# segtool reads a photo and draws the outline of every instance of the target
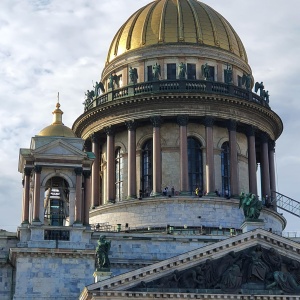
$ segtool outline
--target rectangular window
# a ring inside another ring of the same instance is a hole
[[[153,80],[153,76],[152,65],[151,66],[147,66],[147,79],[148,81],[152,81]]]
[[[174,63],[169,63],[171,64],[167,64],[167,80],[175,80],[176,78],[176,64]]]
[[[196,79],[196,64],[192,64],[188,63],[187,66],[187,79],[194,80]]]
[[[209,71],[209,75],[208,80],[211,81],[215,81],[215,68],[212,66],[208,66],[209,70],[208,73]]]
[[[238,75],[237,78],[238,83],[238,87],[242,87],[242,77]]]

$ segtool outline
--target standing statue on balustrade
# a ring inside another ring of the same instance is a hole
[[[110,271],[110,262],[108,256],[111,246],[111,241],[107,241],[106,238],[106,236],[102,235],[101,235],[98,241],[98,245],[96,249],[96,269],[99,271]]]

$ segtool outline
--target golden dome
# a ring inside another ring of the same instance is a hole
[[[145,47],[179,43],[186,44],[194,44],[213,47],[228,51],[238,56],[246,62],[248,62],[245,49],[239,37],[228,21],[217,12],[206,4],[193,0],[156,0],[143,7],[133,14],[118,31],[113,40],[110,47],[107,58],[107,64],[115,58],[129,51]]]
[[[63,112],[60,109],[60,105],[58,102],[56,105],[56,109],[52,112],[53,116],[53,123],[50,125],[41,130],[37,135],[38,136],[47,136],[66,137],[76,137],[75,133],[68,127],[63,124],[62,121],[62,116]]]

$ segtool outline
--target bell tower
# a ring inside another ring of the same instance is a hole
[[[19,237],[19,244],[10,251],[11,259],[16,269],[16,282],[22,281],[22,270],[21,265],[27,264],[26,272],[30,279],[40,274],[51,274],[52,287],[57,286],[57,295],[66,294],[65,287],[69,296],[74,290],[74,296],[78,294],[77,287],[79,283],[84,286],[93,282],[87,274],[92,274],[94,270],[94,246],[91,241],[92,232],[89,225],[89,211],[91,204],[91,183],[90,179],[91,169],[94,159],[94,153],[84,151],[84,140],[76,137],[75,133],[62,122],[62,111],[58,102],[54,111],[52,124],[46,127],[33,137],[29,149],[20,149],[18,170],[23,176],[22,220],[18,229]],[[20,284],[21,289],[16,292],[16,300],[23,294],[30,295],[31,291],[39,291],[39,286],[33,287]],[[75,281],[67,274],[71,272],[77,275]],[[38,282],[33,281],[32,286]]]

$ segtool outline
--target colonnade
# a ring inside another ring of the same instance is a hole
[[[261,184],[262,196],[271,196],[271,190],[276,192],[274,156],[274,143],[272,144],[266,134],[261,134],[251,126],[247,126],[248,154],[248,166],[249,192],[257,195],[257,179],[256,136],[260,135],[260,146]],[[215,182],[214,141],[213,142],[214,118],[208,116],[204,119],[206,151],[206,190],[208,194],[215,194],[216,187]],[[160,129],[162,120],[160,116],[150,117],[153,128],[153,189],[152,194],[155,196],[161,194],[162,176],[161,143]],[[179,128],[180,154],[179,169],[180,167],[180,191],[182,195],[189,190],[188,174],[188,163],[187,127],[189,119],[188,115],[180,115],[176,117]],[[228,120],[227,125],[230,150],[230,188],[232,196],[238,196],[240,192],[239,188],[238,167],[237,130],[237,124],[235,120]],[[128,121],[126,124],[128,132],[128,193],[127,198],[136,198],[137,189],[136,182],[136,121]],[[108,201],[115,201],[115,185],[114,178],[115,162],[114,158],[115,152],[113,127],[105,127],[107,138],[106,142],[107,146],[106,184],[105,188]],[[92,182],[98,183],[92,185],[92,206],[97,206],[102,204],[100,199],[99,186],[99,147],[99,140],[92,138],[92,149],[98,149],[93,153],[97,156],[92,167]]]
[[[89,209],[103,204],[100,195],[100,142],[94,134],[91,139],[92,145],[92,150],[95,155],[95,160],[91,171],[75,168],[76,180],[75,192],[70,194],[69,205],[70,225],[77,224],[82,224],[84,225],[89,223]],[[268,196],[269,199],[274,196],[270,193],[276,191],[275,170],[274,154],[275,152],[275,144],[266,134],[257,132],[252,126],[247,126],[248,156],[248,167],[249,189],[250,193],[257,194],[257,177],[256,138],[259,133],[260,149],[261,185],[262,197]],[[43,216],[41,206],[43,206],[45,187],[41,186],[41,177],[42,167],[37,164],[35,167],[24,167],[22,224],[26,224],[32,221],[32,223],[43,223]],[[180,192],[184,195],[189,190],[188,173],[188,162],[187,128],[189,120],[189,117],[185,115],[176,116],[179,127],[180,157],[179,165],[180,171]],[[160,131],[162,120],[160,116],[150,118],[153,128],[153,195],[159,195],[161,192],[162,178],[161,137]],[[205,132],[206,154],[206,163],[205,167],[206,177],[206,190],[208,194],[215,192],[214,142],[213,140],[214,120],[211,116],[204,119]],[[127,121],[126,124],[128,132],[128,193],[127,198],[137,198],[136,161],[136,121]],[[229,120],[227,125],[230,151],[230,187],[232,196],[237,196],[239,192],[237,136],[237,125],[235,120]],[[106,127],[107,162],[106,171],[106,193],[108,201],[115,201],[115,182],[114,178],[115,166],[115,147],[114,132],[112,127]],[[33,175],[33,190],[32,219],[29,215],[30,187],[31,177]]]

